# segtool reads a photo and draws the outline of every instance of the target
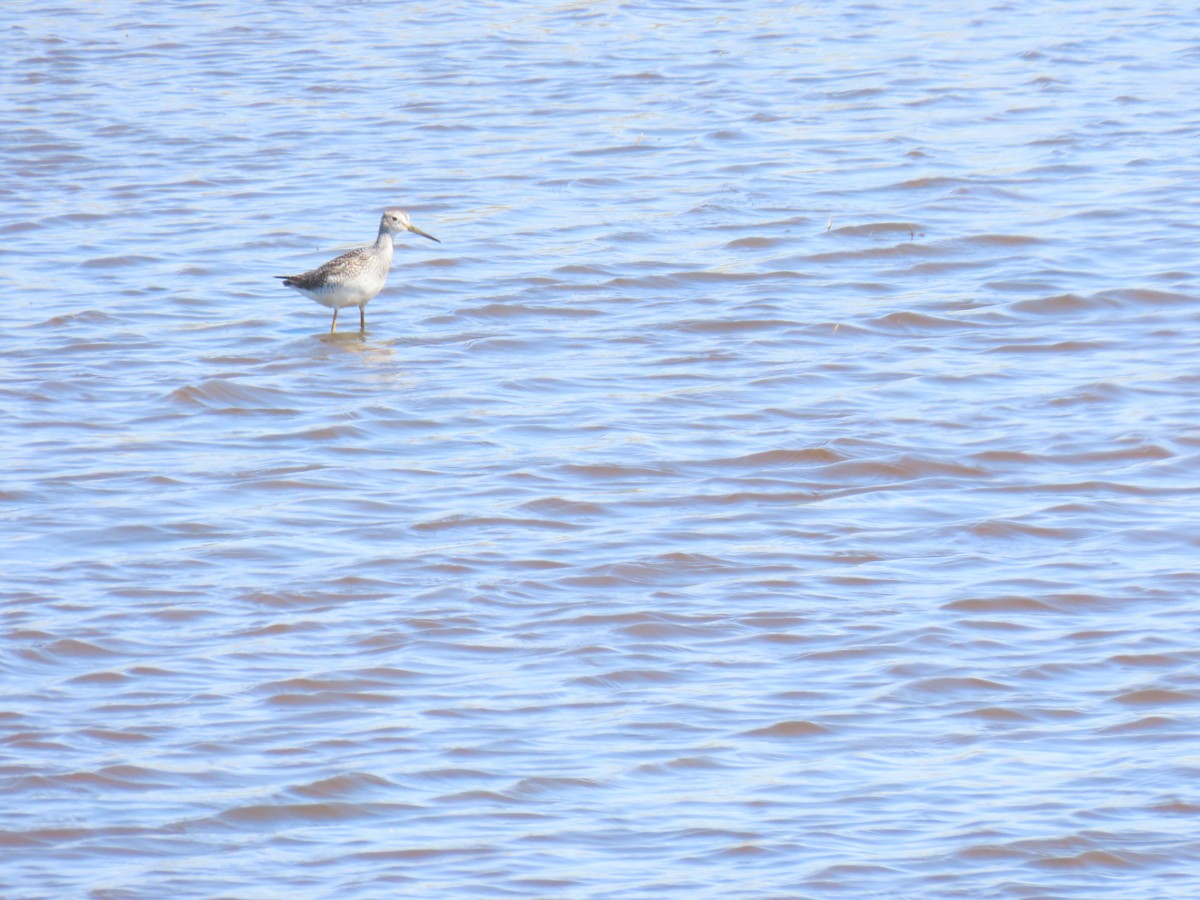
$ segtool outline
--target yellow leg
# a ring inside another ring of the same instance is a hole
[[[336,329],[336,323],[338,312],[339,311],[335,308],[333,313],[333,317],[331,326],[330,333],[331,334],[335,333]]]

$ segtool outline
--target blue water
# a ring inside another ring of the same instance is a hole
[[[6,897],[877,897],[1162,898],[1200,895],[1196,481],[1199,382],[1197,97],[1200,36],[1193,11],[1174,4],[517,4],[7,4],[0,12],[0,289],[7,300],[0,369],[0,894]],[[275,281],[373,239],[381,208],[396,204],[443,243],[401,238],[388,287],[369,304],[365,333]]]

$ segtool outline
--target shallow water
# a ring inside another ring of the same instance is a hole
[[[0,283],[7,305],[0,370],[4,584],[0,610],[0,894],[15,898],[502,896],[589,897],[1188,897],[1200,895],[1197,457],[1200,453],[1200,203],[1196,201],[1200,27],[1183,5],[991,3],[876,5],[573,3],[40,5],[21,1],[0,10]],[[389,287],[368,307],[365,334],[274,281],[374,237],[380,208],[398,203],[443,244],[401,239]]]

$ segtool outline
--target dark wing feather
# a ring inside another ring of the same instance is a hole
[[[327,262],[316,269],[295,275],[274,277],[282,279],[285,285],[305,290],[314,290],[332,282],[342,281],[346,275],[351,275],[363,266],[360,261],[369,258],[371,248],[361,247],[350,251]]]

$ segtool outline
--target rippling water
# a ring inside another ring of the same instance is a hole
[[[6,897],[1137,897],[1200,896],[1198,405],[1200,390],[1199,25],[1185,4],[991,2],[891,4],[565,2],[36,4],[19,0],[0,11],[0,280],[6,311],[0,362],[4,592],[0,607],[0,892]],[[329,312],[273,281],[373,237],[380,208],[397,203],[444,243],[401,240],[390,285],[369,307],[368,330],[326,335]]]

